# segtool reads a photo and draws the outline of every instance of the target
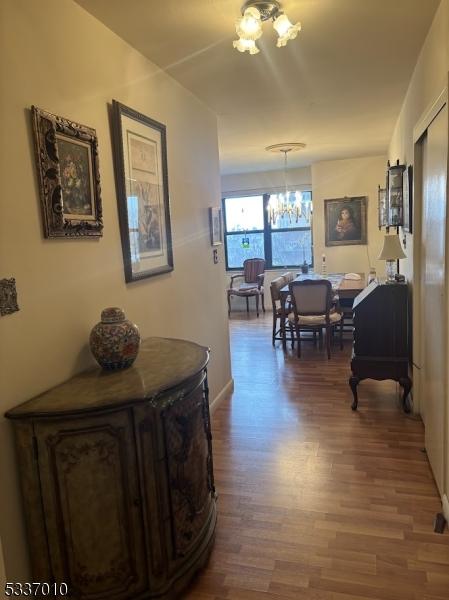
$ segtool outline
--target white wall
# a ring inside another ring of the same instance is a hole
[[[381,250],[384,232],[379,232],[378,225],[378,213],[377,209],[378,185],[385,181],[386,157],[382,156],[320,162],[312,165],[313,221],[314,253],[314,262],[317,270],[321,263],[322,254],[326,254],[327,272],[355,272],[368,273],[370,264],[375,267],[378,275],[385,276],[385,262],[376,260]],[[367,225],[367,245],[350,245],[331,247],[325,247],[324,199],[331,199],[346,197],[360,196],[368,196]]]
[[[138,324],[143,338],[154,335],[187,338],[211,347],[212,355],[209,373],[212,400],[231,379],[222,248],[219,249],[221,265],[214,265],[210,246],[207,207],[221,203],[216,117],[192,95],[71,0],[2,0],[0,7],[0,68],[3,86],[0,101],[1,158],[0,231],[0,277],[16,277],[20,312],[0,318],[0,413],[70,377],[74,373],[94,364],[87,345],[90,329],[98,321],[101,309],[107,306],[123,306],[128,317]],[[175,268],[174,272],[127,285],[124,280],[112,156],[108,104],[113,98],[167,125],[169,183]],[[32,104],[97,129],[104,219],[104,235],[101,240],[44,240],[43,235],[29,109]],[[0,418],[0,531],[8,580],[27,581],[28,577],[27,555],[10,424]]]
[[[449,0],[442,0],[433,21],[419,56],[393,133],[388,152],[389,158],[392,163],[399,159],[402,164],[413,164],[413,129],[420,118],[434,101],[447,84],[449,67]],[[411,282],[413,278],[413,234],[406,234],[407,244],[407,260],[402,261],[401,268]]]
[[[221,175],[221,187],[222,195],[235,195],[239,193],[243,193],[249,195],[252,193],[281,191],[285,189],[285,179],[288,186],[296,189],[305,190],[310,189],[311,181],[311,171],[310,167],[287,169],[284,175],[284,170],[278,170],[225,175]]]

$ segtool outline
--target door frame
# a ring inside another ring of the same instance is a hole
[[[446,86],[417,122],[413,130],[413,221],[414,225],[413,238],[413,357],[414,407],[415,413],[421,413],[423,406],[423,392],[420,371],[422,366],[423,348],[423,333],[425,329],[422,318],[422,304],[421,300],[423,271],[422,266],[423,255],[422,248],[423,173],[423,161],[421,140],[430,125],[446,104],[449,110],[448,93],[448,86]],[[446,213],[445,236],[445,281],[443,302],[446,309],[446,316],[444,326],[444,365],[448,362],[449,337],[449,210],[449,150],[446,168]],[[443,461],[443,488],[444,492],[442,500],[445,517],[449,522],[449,503],[448,499],[449,489],[449,397],[448,389],[449,379],[449,368],[444,375],[445,383],[444,421],[445,425],[443,441],[444,452]],[[447,126],[448,146],[449,144],[449,117]]]

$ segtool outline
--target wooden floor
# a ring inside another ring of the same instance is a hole
[[[391,382],[362,382],[359,387],[359,410],[354,413],[349,409],[352,397],[348,384],[350,345],[349,338],[342,352],[335,345],[331,361],[309,342],[303,345],[303,358],[297,359],[290,349],[284,354],[279,346],[273,349],[271,343],[271,316],[269,312],[257,320],[254,314],[233,313],[230,322],[232,361],[235,390],[233,397],[222,403],[213,416],[213,443],[219,515],[215,546],[208,566],[198,576],[183,598],[190,600],[369,600],[449,600],[449,534],[439,535],[432,532],[433,518],[441,506],[423,447],[423,427],[420,420],[401,411],[395,383]]]

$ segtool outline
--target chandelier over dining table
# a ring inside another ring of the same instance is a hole
[[[295,142],[270,145],[266,147],[267,151],[276,153],[279,152],[284,154],[284,188],[283,192],[276,194],[271,194],[267,209],[269,213],[269,219],[271,224],[275,224],[278,219],[287,216],[290,223],[293,221],[298,222],[301,217],[305,217],[306,221],[310,221],[311,215],[311,204],[303,202],[301,191],[293,191],[291,193],[288,189],[287,176],[287,159],[288,153],[298,151],[305,147],[305,143]]]

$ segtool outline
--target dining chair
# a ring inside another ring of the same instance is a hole
[[[280,291],[288,282],[285,275],[282,275],[277,278],[273,279],[270,285],[270,292],[271,296],[273,317],[272,334],[272,345],[274,346],[276,340],[281,340],[283,339],[280,325],[282,316],[281,302]],[[279,319],[279,327],[277,330],[277,323]]]
[[[301,339],[300,335],[301,331],[309,331],[321,333],[324,328],[326,332],[326,344],[328,360],[331,356],[331,337],[334,329],[340,324],[340,349],[343,349],[342,326],[342,320],[341,313],[333,306],[333,294],[331,282],[325,279],[313,280],[308,279],[301,281],[296,280],[289,283],[289,287],[293,311],[289,313],[288,320],[294,327],[296,340],[298,345],[297,350],[298,357],[301,357]]]
[[[265,312],[264,299],[264,290],[263,286],[264,280],[265,260],[261,258],[254,258],[250,259],[246,259],[243,264],[243,272],[231,276],[230,288],[227,290],[228,310],[228,317],[231,311],[231,297],[234,296],[246,297],[246,302],[247,312],[249,312],[249,297],[255,297],[257,318],[259,315],[259,297],[261,300],[263,313]],[[244,280],[238,288],[234,288],[234,279],[243,278]]]

